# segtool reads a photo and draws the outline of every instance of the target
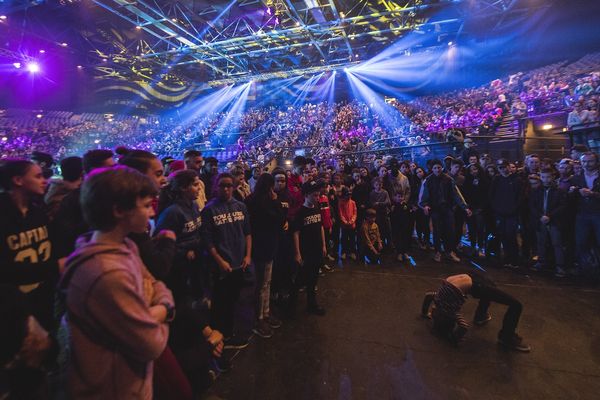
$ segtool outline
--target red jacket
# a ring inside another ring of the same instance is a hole
[[[351,228],[356,228],[357,210],[356,204],[354,200],[350,199],[339,198],[338,203],[338,207],[340,218],[340,222],[342,227]]]
[[[300,176],[295,174],[291,174],[287,181],[288,188],[290,199],[291,200],[289,205],[288,218],[290,221],[294,220],[296,214],[301,207],[304,202],[304,198],[301,187],[302,185],[302,180]]]
[[[319,203],[322,221],[324,229],[332,229],[333,223],[331,216],[331,211],[328,196],[326,195],[321,195],[319,199]]]

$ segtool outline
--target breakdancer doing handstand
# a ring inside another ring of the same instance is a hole
[[[491,320],[491,315],[487,312],[491,302],[507,305],[508,309],[504,316],[502,328],[498,334],[498,343],[509,349],[524,352],[530,352],[530,348],[515,331],[522,311],[522,305],[517,299],[496,287],[492,281],[476,274],[460,274],[447,277],[436,292],[428,292],[424,299],[421,312],[423,317],[432,319],[435,332],[449,339],[455,345],[463,339],[468,329],[469,325],[460,313],[462,307],[468,295],[480,300],[473,320],[475,325],[482,326]],[[432,301],[434,305],[429,312]]]

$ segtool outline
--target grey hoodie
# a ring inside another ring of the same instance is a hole
[[[90,236],[79,237],[76,250],[67,260],[67,271],[61,285],[65,290],[72,353],[68,373],[68,389],[70,397],[80,399],[152,399],[153,360],[157,359],[166,347],[168,336],[168,326],[155,321],[148,311],[150,306],[165,303],[173,305],[173,299],[170,292],[161,281],[156,281],[141,262],[136,245],[127,238],[122,245],[89,242]],[[148,287],[152,287],[150,295],[145,295],[144,283]],[[73,274],[67,272],[74,267]]]

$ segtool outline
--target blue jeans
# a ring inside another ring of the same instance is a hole
[[[586,260],[589,259],[588,255],[591,249],[597,247],[600,242],[600,215],[587,213],[578,213],[576,216],[576,252],[579,263],[579,269],[587,269]],[[593,237],[593,241],[590,241]]]
[[[502,216],[496,215],[496,230],[497,236],[501,241],[504,252],[505,262],[515,265],[518,265],[518,250],[517,237],[518,217],[517,215],[511,216]]]

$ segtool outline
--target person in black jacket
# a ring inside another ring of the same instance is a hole
[[[489,206],[488,196],[489,188],[489,181],[485,172],[479,164],[472,164],[467,167],[467,174],[465,178],[464,189],[465,198],[471,208],[473,215],[467,221],[469,238],[473,254],[481,257],[485,256],[484,252],[486,237],[485,215]]]
[[[522,200],[522,182],[516,174],[511,174],[509,168],[509,163],[504,159],[498,159],[497,164],[499,175],[495,176],[490,185],[489,199],[491,208],[495,218],[496,232],[503,246],[505,258],[505,267],[514,269],[518,267],[518,255],[517,232],[519,213]]]
[[[77,188],[65,196],[61,202],[56,215],[52,223],[52,230],[56,232],[56,239],[55,250],[58,259],[66,257],[74,251],[77,238],[91,229],[84,220],[79,199],[80,195],[80,188]],[[96,168],[111,167],[115,165],[113,158],[114,154],[111,150],[105,149],[95,149],[87,152],[83,155],[83,168],[85,176]]]
[[[600,271],[590,254],[590,250],[598,247],[600,243],[600,178],[600,164],[597,153],[587,152],[582,155],[580,159],[584,172],[580,175],[574,175],[572,181],[572,186],[568,192],[576,199],[577,206],[576,225],[576,250],[578,261],[577,274],[580,276],[588,275],[589,277],[598,280]]]
[[[256,274],[256,291],[255,295],[256,301],[257,324],[253,331],[261,337],[268,338],[272,336],[274,328],[281,326],[281,322],[270,313],[270,289],[273,263],[278,247],[278,240],[281,236],[285,222],[285,214],[274,190],[275,181],[272,175],[264,173],[257,180],[254,192],[246,201],[250,217],[253,245],[252,253]]]
[[[567,203],[566,193],[555,185],[553,170],[545,169],[541,171],[540,176],[543,186],[535,190],[530,193],[529,204],[532,221],[536,222],[535,228],[537,237],[538,261],[534,266],[534,270],[540,271],[546,266],[547,262],[546,258],[548,238],[554,251],[555,263],[555,276],[560,278],[566,276],[565,267],[565,257],[564,244],[562,238],[563,219]]]
[[[419,200],[419,205],[423,210],[426,215],[431,215],[433,227],[433,232],[434,244],[436,251],[434,261],[441,262],[442,242],[443,240],[444,249],[450,259],[455,262],[461,262],[455,252],[457,243],[454,234],[454,206],[462,208],[470,218],[471,213],[460,191],[452,178],[443,172],[443,166],[441,160],[434,160],[432,164],[433,175],[428,176],[422,185]]]

